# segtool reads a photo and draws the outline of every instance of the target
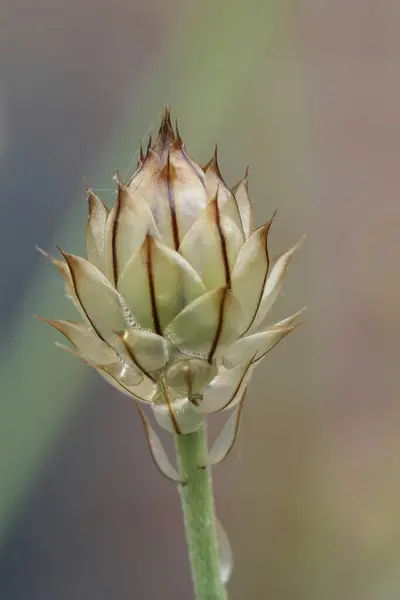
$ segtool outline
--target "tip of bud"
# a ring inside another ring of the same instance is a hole
[[[172,126],[169,107],[165,106],[161,124],[159,130],[154,149],[157,151],[161,152],[171,145],[176,139],[175,133]]]

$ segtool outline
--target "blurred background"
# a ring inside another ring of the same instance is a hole
[[[273,311],[275,320],[309,304],[305,325],[272,353],[253,379],[235,451],[214,472],[217,509],[234,549],[235,567],[229,587],[229,600],[340,600],[397,600],[400,593],[400,462],[399,347],[400,317],[399,237],[400,93],[400,3],[396,1],[336,0],[226,0],[194,2],[153,0],[3,0],[0,7],[0,266],[2,277],[0,288],[0,600],[73,600],[192,599],[192,594],[179,503],[175,487],[160,476],[151,462],[135,406],[75,359],[55,349],[56,332],[31,318],[33,313],[55,318],[74,317],[57,273],[34,249],[35,243],[56,254],[55,244],[73,253],[82,254],[87,211],[84,180],[109,204],[114,198],[112,177],[117,166],[125,177],[133,171],[140,141],[156,128],[164,104],[170,104],[192,156],[205,165],[217,140],[223,175],[233,186],[250,163],[250,192],[259,225],[278,209],[271,240],[275,256],[307,233],[307,240],[291,265],[282,298]],[[213,421],[210,434],[215,435],[221,423]]]

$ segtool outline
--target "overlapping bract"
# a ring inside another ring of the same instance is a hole
[[[280,293],[283,277],[296,246],[283,254],[270,269],[268,235],[272,220],[254,230],[252,210],[247,194],[247,176],[230,191],[222,178],[215,154],[203,170],[188,155],[179,134],[171,125],[169,111],[165,110],[158,136],[145,153],[141,152],[137,170],[126,184],[118,180],[117,201],[110,211],[92,191],[88,190],[89,218],[86,233],[87,259],[62,252],[64,260],[52,260],[64,277],[67,292],[83,317],[81,322],[45,320],[71,341],[72,350],[92,366],[114,386],[139,401],[151,404],[158,423],[176,434],[185,434],[198,429],[205,414],[237,407],[227,434],[233,444],[246,387],[254,367],[282,339],[297,327],[299,312],[273,326],[263,326],[268,312]]]

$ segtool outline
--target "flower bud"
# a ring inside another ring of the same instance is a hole
[[[284,253],[271,268],[268,247],[268,239],[272,220],[254,230],[252,210],[248,195],[247,175],[231,190],[221,176],[216,152],[203,169],[189,156],[178,132],[172,127],[169,110],[165,110],[157,138],[140,156],[137,170],[127,182],[117,181],[117,200],[110,211],[92,191],[88,190],[89,216],[86,232],[87,259],[62,252],[64,261],[52,260],[64,278],[67,291],[82,317],[80,322],[44,320],[63,334],[70,342],[74,351],[118,389],[140,402],[151,404],[158,423],[175,434],[185,434],[198,429],[205,414],[241,406],[252,371],[267,353],[297,326],[299,312],[272,327],[263,326],[266,317],[280,293],[285,272],[297,246]],[[155,440],[154,433],[146,426],[150,440]],[[235,422],[228,431],[237,433]]]

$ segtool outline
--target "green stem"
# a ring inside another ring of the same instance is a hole
[[[209,469],[198,467],[205,464],[207,460],[207,441],[205,424],[197,431],[188,435],[176,436],[176,446],[182,479],[187,483],[180,486],[182,507],[184,515],[185,528],[195,592],[197,600],[225,600],[225,590],[220,578],[220,571],[218,545],[215,523],[215,518],[211,477]]]

